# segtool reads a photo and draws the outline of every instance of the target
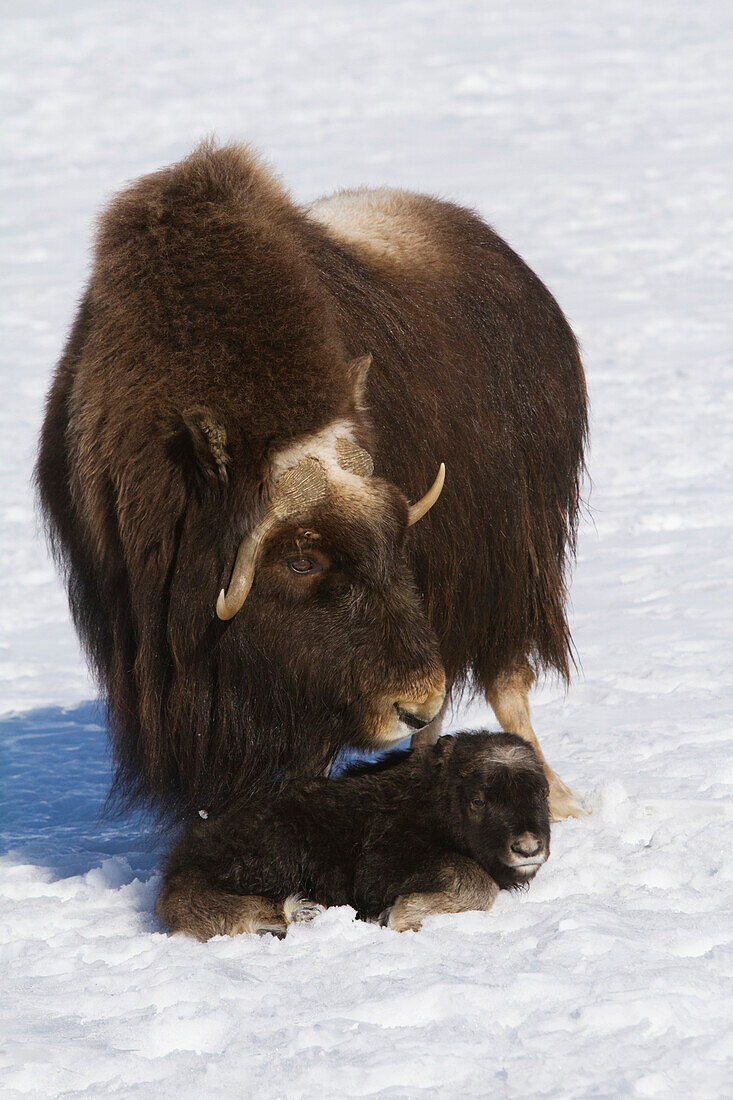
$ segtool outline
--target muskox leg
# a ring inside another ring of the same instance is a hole
[[[491,877],[476,863],[468,857],[455,856],[435,869],[435,888],[428,891],[414,892],[399,896],[391,907],[380,914],[380,924],[399,932],[410,930],[418,931],[425,917],[437,914],[471,911],[488,911],[492,906],[499,892],[499,888]]]
[[[229,893],[210,886],[202,874],[195,870],[186,870],[174,874],[165,881],[156,904],[156,913],[163,924],[174,934],[184,934],[204,942],[217,935],[235,936],[242,933],[271,934],[283,938],[290,923],[312,920],[323,907],[294,895],[281,903],[256,895],[243,896]]]
[[[535,679],[534,672],[526,665],[499,675],[485,695],[504,731],[515,734],[531,744],[543,765],[549,784],[550,811],[553,821],[559,821],[567,817],[577,817],[585,812],[573,793],[560,779],[546,761],[532,726],[528,696]]]

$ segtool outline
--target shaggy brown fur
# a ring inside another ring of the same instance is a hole
[[[528,884],[549,855],[550,830],[547,781],[535,752],[519,738],[510,734],[466,733],[444,737],[429,749],[395,754],[381,764],[359,767],[339,778],[289,782],[269,796],[188,826],[171,853],[156,911],[168,929],[201,938],[247,931],[283,933],[288,923],[313,917],[318,905],[353,905],[365,919],[378,919],[399,931],[418,927],[428,914],[490,908],[499,890]]]
[[[268,170],[246,149],[204,145],[179,164],[143,178],[117,197],[101,219],[92,276],[49,395],[37,469],[41,500],[58,558],[65,568],[74,619],[108,700],[120,789],[166,808],[220,807],[241,789],[253,793],[279,773],[316,774],[343,743],[368,744],[396,736],[395,705],[422,724],[440,709],[444,687],[469,681],[485,692],[505,670],[530,662],[568,676],[570,641],[564,610],[566,556],[574,541],[586,424],[586,395],[576,343],[556,302],[520,258],[473,213],[427,197],[402,195],[400,232],[421,246],[385,250],[346,240],[320,218],[296,207]],[[283,450],[336,422],[351,424],[353,440],[373,456],[375,471],[363,500],[344,500],[335,487],[318,509],[272,535],[242,610],[226,624],[215,618],[216,593],[228,584],[239,541],[260,521],[273,487],[271,472]],[[406,531],[407,503],[426,491],[442,458],[449,464],[443,496],[425,519]],[[317,576],[294,580],[293,558],[319,555]],[[363,355],[374,357],[365,381]]]

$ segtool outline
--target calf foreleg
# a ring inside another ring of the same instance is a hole
[[[457,855],[444,860],[435,867],[434,875],[423,872],[421,878],[427,877],[426,888],[409,892],[398,896],[393,905],[380,915],[380,924],[396,931],[419,930],[424,919],[431,915],[479,910],[488,911],[492,906],[499,892],[499,888],[490,876],[476,863],[468,857]]]

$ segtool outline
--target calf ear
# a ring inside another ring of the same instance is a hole
[[[216,421],[207,408],[194,407],[182,413],[179,421],[172,426],[167,442],[167,452],[172,461],[180,465],[191,482],[201,487],[225,487],[228,482],[228,468],[230,460],[227,448],[227,430]]]
[[[452,753],[455,745],[455,737],[451,735],[445,735],[440,737],[434,746],[433,750],[435,758],[441,763],[448,760]]]

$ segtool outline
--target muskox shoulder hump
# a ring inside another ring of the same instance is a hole
[[[234,143],[218,147],[212,140],[204,140],[182,161],[142,177],[117,194],[99,220],[98,255],[119,244],[139,246],[141,234],[160,236],[161,230],[174,228],[193,240],[212,228],[221,232],[227,222],[236,223],[246,218],[287,222],[293,218],[294,210],[288,192],[271,167],[250,146]]]
[[[362,251],[401,263],[425,262],[428,258],[435,258],[440,249],[427,210],[433,200],[400,189],[381,187],[343,190],[316,200],[307,210],[308,217],[322,225],[336,238]]]

